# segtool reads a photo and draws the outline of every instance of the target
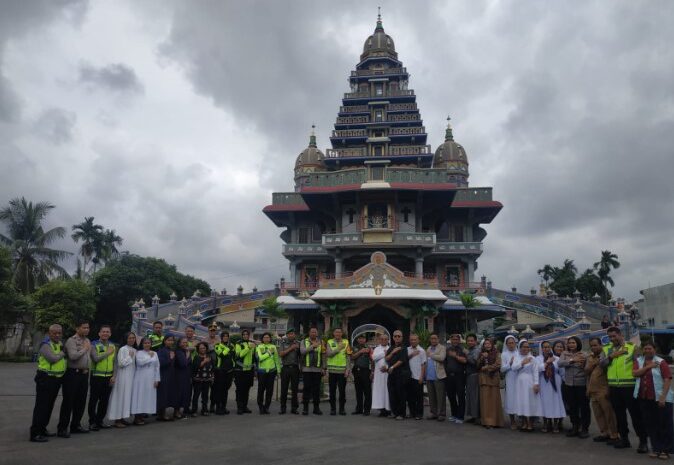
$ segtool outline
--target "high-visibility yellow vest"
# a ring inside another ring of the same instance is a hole
[[[309,368],[311,363],[310,352],[311,342],[309,338],[305,338],[304,342],[306,350],[305,361],[305,366]],[[316,367],[321,368],[321,360],[322,346],[320,343],[314,352],[316,355]]]
[[[157,351],[158,349],[162,347],[163,343],[165,337],[163,335],[159,336],[154,333],[149,334],[149,338],[151,342],[151,347],[153,351]]]
[[[333,339],[329,339],[327,343],[331,350],[331,351],[335,351],[340,344],[344,344],[344,348],[338,352],[334,355],[328,357],[327,364],[328,370],[332,369],[340,371],[346,368],[347,364],[347,351],[349,351],[349,345],[348,340],[342,339],[339,343]]]
[[[235,350],[233,346],[228,343],[226,344],[221,342],[215,345],[214,350],[216,354],[216,369],[225,369],[230,372],[234,367],[234,360]],[[231,362],[231,366],[223,366],[225,361]]]
[[[52,364],[41,354],[38,357],[38,370],[46,373],[47,375],[60,378],[65,374],[67,363],[65,357]],[[48,342],[44,342],[44,344],[49,344],[53,352],[56,354],[60,353],[62,350],[62,345],[59,343],[54,343],[50,341]]]
[[[268,372],[280,370],[279,363],[278,353],[275,346],[272,344],[267,344],[263,343],[256,347],[256,354],[258,362],[258,371]]]
[[[243,341],[236,344],[235,349],[237,370],[248,371],[252,370],[253,366],[253,357],[254,351],[251,345],[252,343]]]
[[[107,346],[100,342],[94,343],[95,350],[98,355],[102,354],[106,352],[111,345],[114,349],[113,353],[104,358],[97,363],[93,363],[92,372],[92,376],[106,377],[110,377],[113,375],[115,354],[116,354],[116,349],[115,345],[111,343]]]
[[[607,368],[607,378],[609,386],[620,387],[631,387],[635,385],[635,379],[632,372],[633,368],[634,354],[635,345],[629,342],[624,342],[624,348],[628,352],[610,361],[610,363]],[[609,344],[603,347],[604,354],[608,357],[613,353],[614,349],[613,344]]]

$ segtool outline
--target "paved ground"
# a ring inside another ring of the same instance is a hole
[[[279,464],[292,462],[298,464],[312,463],[345,465],[378,464],[495,464],[524,463],[547,464],[631,464],[650,461],[646,456],[636,454],[634,450],[620,451],[585,440],[541,433],[525,434],[504,429],[488,431],[476,426],[413,420],[397,421],[373,417],[347,417],[277,415],[278,405],[272,404],[272,415],[263,417],[256,414],[202,417],[170,423],[151,423],[142,427],[132,427],[122,430],[109,430],[63,439],[53,438],[48,444],[35,444],[27,441],[34,399],[34,364],[0,364],[0,464],[18,465],[43,463],[51,465],[87,463],[104,464],[149,464],[246,463]],[[49,430],[54,430],[58,415],[58,401]]]

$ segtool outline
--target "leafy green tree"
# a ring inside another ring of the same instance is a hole
[[[331,333],[332,329],[336,328],[341,327],[344,312],[354,307],[351,302],[347,301],[335,300],[337,301],[329,301],[322,304],[323,312],[329,316],[330,316],[331,322],[331,328],[326,328],[326,334]]]
[[[539,274],[545,283],[546,287],[548,287],[549,282],[552,277],[553,277],[554,269],[551,265],[547,264],[537,271],[537,274]]]
[[[76,322],[80,319],[93,320],[96,311],[95,298],[92,287],[88,284],[78,280],[70,279],[66,280],[56,279],[40,287],[33,295],[35,310],[35,324],[39,330],[46,331],[51,324],[57,323],[62,325],[66,334],[75,329]]]
[[[580,275],[576,281],[576,288],[582,295],[584,299],[589,300],[596,294],[602,296],[605,292],[605,288],[601,280],[592,268],[588,268]]]
[[[78,224],[72,226],[73,234],[72,232],[71,237],[76,244],[81,243],[79,253],[82,257],[82,274],[86,276],[87,270],[89,263],[94,257],[98,253],[97,249],[99,246],[100,239],[103,230],[103,226],[94,223],[94,217],[85,217],[84,221]]]
[[[8,236],[0,234],[0,243],[8,247],[12,255],[13,269],[12,281],[21,292],[26,295],[31,293],[38,287],[54,277],[66,277],[67,273],[58,262],[72,254],[70,252],[48,248],[51,243],[65,235],[65,228],[57,227],[44,231],[42,223],[54,206],[47,202],[39,202],[35,204],[23,198],[13,198],[6,207],[0,210],[0,221],[4,222],[8,230]]]
[[[565,259],[561,268],[557,267],[553,267],[552,280],[550,287],[561,296],[572,296],[576,288],[576,280],[577,268],[575,265],[573,260]]]
[[[479,306],[479,302],[472,293],[460,293],[460,299],[465,311],[465,329],[466,335],[469,331],[468,310]]]
[[[95,273],[92,278],[92,283],[97,295],[97,308],[95,324],[110,324],[113,328],[113,338],[117,339],[130,328],[131,320],[130,307],[135,300],[142,297],[145,302],[151,302],[153,295],[158,295],[162,301],[167,301],[173,291],[180,297],[189,297],[198,289],[202,295],[209,295],[211,291],[209,284],[200,279],[178,272],[176,267],[161,259],[123,253],[116,258],[111,259],[106,266]]]
[[[615,283],[610,274],[613,269],[617,269],[621,266],[617,255],[608,250],[601,251],[601,257],[599,261],[594,263],[594,267],[597,271],[597,273],[604,286],[604,292],[602,298],[602,303],[608,305],[609,295],[607,284],[610,284],[612,288]]]
[[[437,308],[431,303],[423,301],[415,301],[414,303],[404,305],[408,310],[409,318],[415,322],[415,333],[419,334],[425,328],[423,323],[425,318],[434,318],[437,314]]]
[[[28,308],[28,300],[16,289],[12,283],[12,268],[11,253],[7,248],[0,246],[0,338],[4,336],[5,330],[20,322],[25,322],[26,315]]]

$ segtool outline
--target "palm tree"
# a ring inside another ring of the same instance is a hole
[[[404,306],[409,310],[409,318],[414,321],[415,325],[415,332],[419,332],[424,329],[423,324],[424,318],[429,318],[433,317],[438,314],[436,307],[430,303],[421,301],[422,302],[415,302]]]
[[[603,284],[605,289],[603,304],[608,305],[608,294],[607,283],[614,287],[614,281],[610,275],[612,269],[617,269],[621,266],[617,255],[608,250],[601,251],[600,261],[594,263],[594,268],[597,269],[597,273]]]
[[[102,262],[102,263],[106,264],[110,259],[119,255],[119,250],[117,249],[117,245],[122,245],[123,239],[116,234],[114,230],[110,230],[106,229],[103,233],[100,234],[95,243],[95,255],[92,260],[93,266],[93,272],[95,272],[98,264]]]
[[[465,311],[465,315],[466,327],[465,331],[467,334],[469,330],[468,313],[468,308],[474,308],[479,306],[479,301],[475,298],[473,294],[467,293],[461,293],[460,298],[461,302],[464,307]]]
[[[350,302],[346,301],[331,301],[323,304],[323,309],[324,313],[330,316],[332,328],[341,328],[342,318],[345,311],[354,307]],[[331,328],[325,328],[327,332]]]
[[[549,281],[553,276],[554,270],[554,269],[551,265],[547,264],[542,268],[537,271],[537,274],[541,275],[541,276],[545,283],[547,289]]]
[[[82,275],[86,276],[88,263],[98,254],[101,242],[101,238],[103,229],[102,225],[94,224],[94,217],[85,217],[83,222],[72,226],[73,233],[71,236],[75,243],[79,243],[80,239],[82,242],[79,253],[83,257],[82,270]]]
[[[12,279],[16,287],[24,294],[30,294],[39,286],[55,276],[68,277],[67,272],[59,265],[59,261],[69,256],[70,252],[48,248],[50,244],[56,240],[65,236],[65,227],[56,227],[45,231],[42,226],[42,222],[55,206],[47,202],[38,202],[34,204],[22,197],[10,200],[8,206],[0,210],[0,221],[4,222],[8,230],[8,237],[0,233],[0,242],[8,246],[12,254],[13,268],[13,274]]]

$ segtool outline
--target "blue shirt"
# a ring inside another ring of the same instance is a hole
[[[435,365],[433,360],[432,360],[429,356],[428,361],[426,368],[425,379],[428,381],[433,381],[437,380]],[[435,352],[435,350],[432,346],[428,348],[431,352]]]

